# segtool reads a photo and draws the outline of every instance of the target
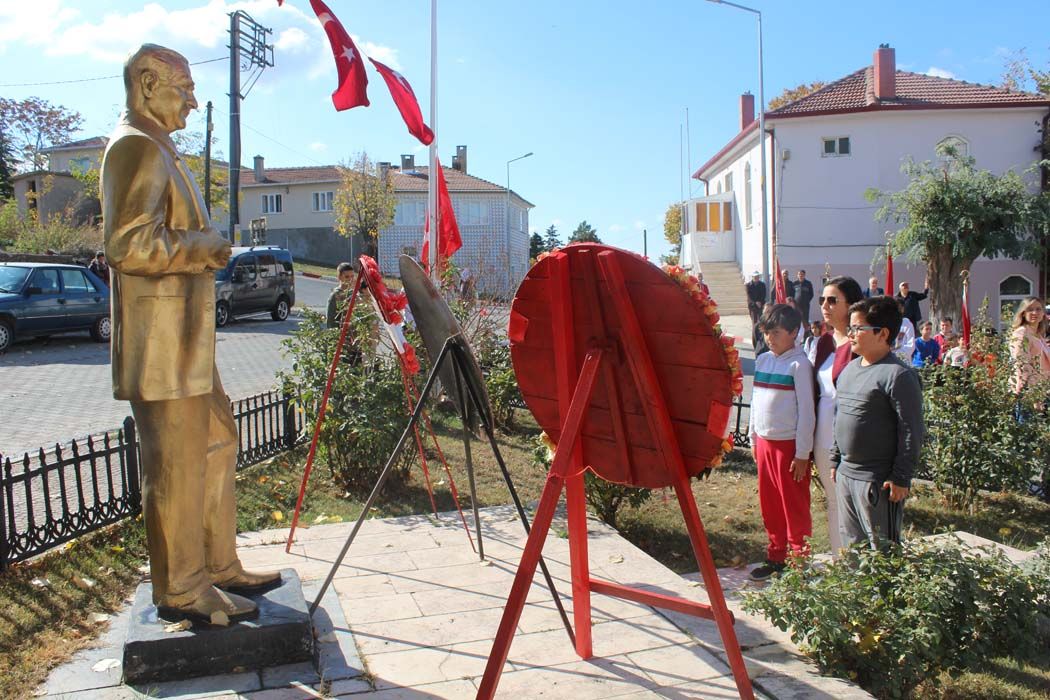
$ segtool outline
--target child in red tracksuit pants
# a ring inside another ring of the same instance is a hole
[[[750,432],[753,455],[758,468],[758,486],[761,511],[769,542],[766,562],[750,572],[752,580],[764,580],[784,569],[789,547],[795,554],[807,554],[809,550],[807,540],[812,534],[810,507],[810,461],[815,429],[815,411],[813,369],[807,357],[796,344],[796,336],[802,321],[800,312],[787,305],[777,304],[768,309],[758,322],[770,351],[757,356],[750,416]]]

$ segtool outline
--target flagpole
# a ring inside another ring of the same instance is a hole
[[[429,262],[431,275],[436,287],[440,288],[438,264],[439,233],[438,228],[437,191],[438,144],[437,101],[437,30],[436,26],[437,0],[431,0],[431,65],[430,88],[430,125],[435,136],[429,148],[428,201],[427,205],[429,232]]]

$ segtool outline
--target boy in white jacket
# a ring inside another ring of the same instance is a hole
[[[768,309],[758,321],[770,350],[756,358],[754,384],[750,415],[750,430],[752,453],[758,468],[758,487],[761,512],[769,541],[766,562],[751,572],[752,580],[764,580],[783,570],[789,547],[795,554],[807,554],[809,550],[807,539],[813,534],[810,507],[810,463],[815,427],[814,375],[811,363],[794,341],[802,320],[800,312],[787,304],[777,304]]]

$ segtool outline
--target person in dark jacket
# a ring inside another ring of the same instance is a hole
[[[814,291],[812,283],[806,279],[806,271],[800,269],[797,273],[797,281],[794,283],[791,296],[795,299],[797,307],[803,318],[803,325],[808,327],[809,319],[809,312],[810,304],[814,296]]]
[[[909,319],[912,323],[914,327],[918,328],[922,317],[920,306],[920,302],[928,297],[928,279],[921,294],[910,290],[910,286],[908,282],[901,282],[899,286],[899,292],[895,298],[903,306],[903,317]]]
[[[102,251],[98,251],[95,257],[88,266],[88,269],[97,276],[109,287],[110,285],[110,272],[109,267],[106,261],[105,253]]]
[[[784,269],[781,274],[783,286],[784,288],[785,298],[793,298],[795,291],[795,284],[790,279],[788,270]],[[770,291],[770,303],[777,303],[776,296],[775,283],[774,286]]]
[[[869,298],[875,296],[881,296],[885,294],[884,289],[878,286],[878,278],[873,276],[869,280],[869,287],[863,291],[864,298]]]
[[[757,323],[762,313],[763,307],[766,301],[767,289],[766,285],[761,279],[761,275],[757,270],[752,273],[751,281],[746,284],[747,297],[748,301],[748,310],[753,326]]]

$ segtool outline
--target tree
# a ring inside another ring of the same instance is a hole
[[[203,133],[181,131],[172,135],[173,141],[187,166],[192,173],[203,196],[205,189],[205,138]],[[222,159],[221,153],[213,152],[211,172],[211,212],[210,217],[213,221],[224,219],[229,211],[228,165],[217,162],[216,158]],[[213,137],[213,146],[217,139]]]
[[[558,235],[557,230],[553,223],[545,232],[543,247],[545,251],[549,252],[562,246],[562,243]]]
[[[889,241],[891,252],[925,262],[930,286],[931,315],[959,317],[962,287],[960,276],[979,256],[1020,258],[1039,263],[1042,258],[1046,238],[1050,233],[1050,200],[1046,194],[1032,195],[1022,177],[1011,170],[1001,175],[976,169],[974,158],[960,156],[952,146],[942,145],[936,150],[941,161],[917,163],[909,159],[901,168],[911,181],[902,191],[889,193],[870,188],[865,194],[869,201],[883,203],[875,214],[876,219],[896,222],[901,227]]]
[[[1022,49],[1009,57],[1006,61],[1001,83],[1002,87],[1012,90],[1033,90],[1044,95],[1050,95],[1050,70],[1038,70],[1033,66],[1024,49]]]
[[[4,124],[0,121],[0,202],[13,198],[13,184],[11,180],[13,174],[14,164],[14,160],[9,141],[4,130]]]
[[[530,259],[536,259],[539,255],[541,253],[545,251],[543,237],[537,232],[533,232],[530,238],[530,250],[529,255]]]
[[[587,242],[602,243],[597,234],[596,230],[584,219],[576,228],[571,235],[568,242],[573,243]]]
[[[802,83],[793,88],[787,88],[778,96],[770,100],[768,107],[770,111],[778,109],[796,100],[800,99],[821,89],[827,84],[822,81],[815,81],[808,84]]]
[[[369,158],[366,152],[361,151],[351,165],[340,167],[341,183],[335,195],[334,205],[336,230],[345,237],[361,236],[368,246],[368,252],[373,258],[377,257],[379,231],[393,224],[396,199],[392,180],[388,174],[384,177],[380,172],[377,164]]]
[[[673,203],[667,206],[664,219],[664,235],[666,240],[678,251],[680,251],[682,233],[682,205],[679,203]]]
[[[19,169],[25,171],[45,169],[46,164],[45,156],[40,152],[46,147],[69,141],[71,136],[80,129],[83,119],[79,113],[59,105],[55,105],[36,97],[30,97],[20,101],[0,97],[0,123],[10,128],[11,147],[17,159]]]

